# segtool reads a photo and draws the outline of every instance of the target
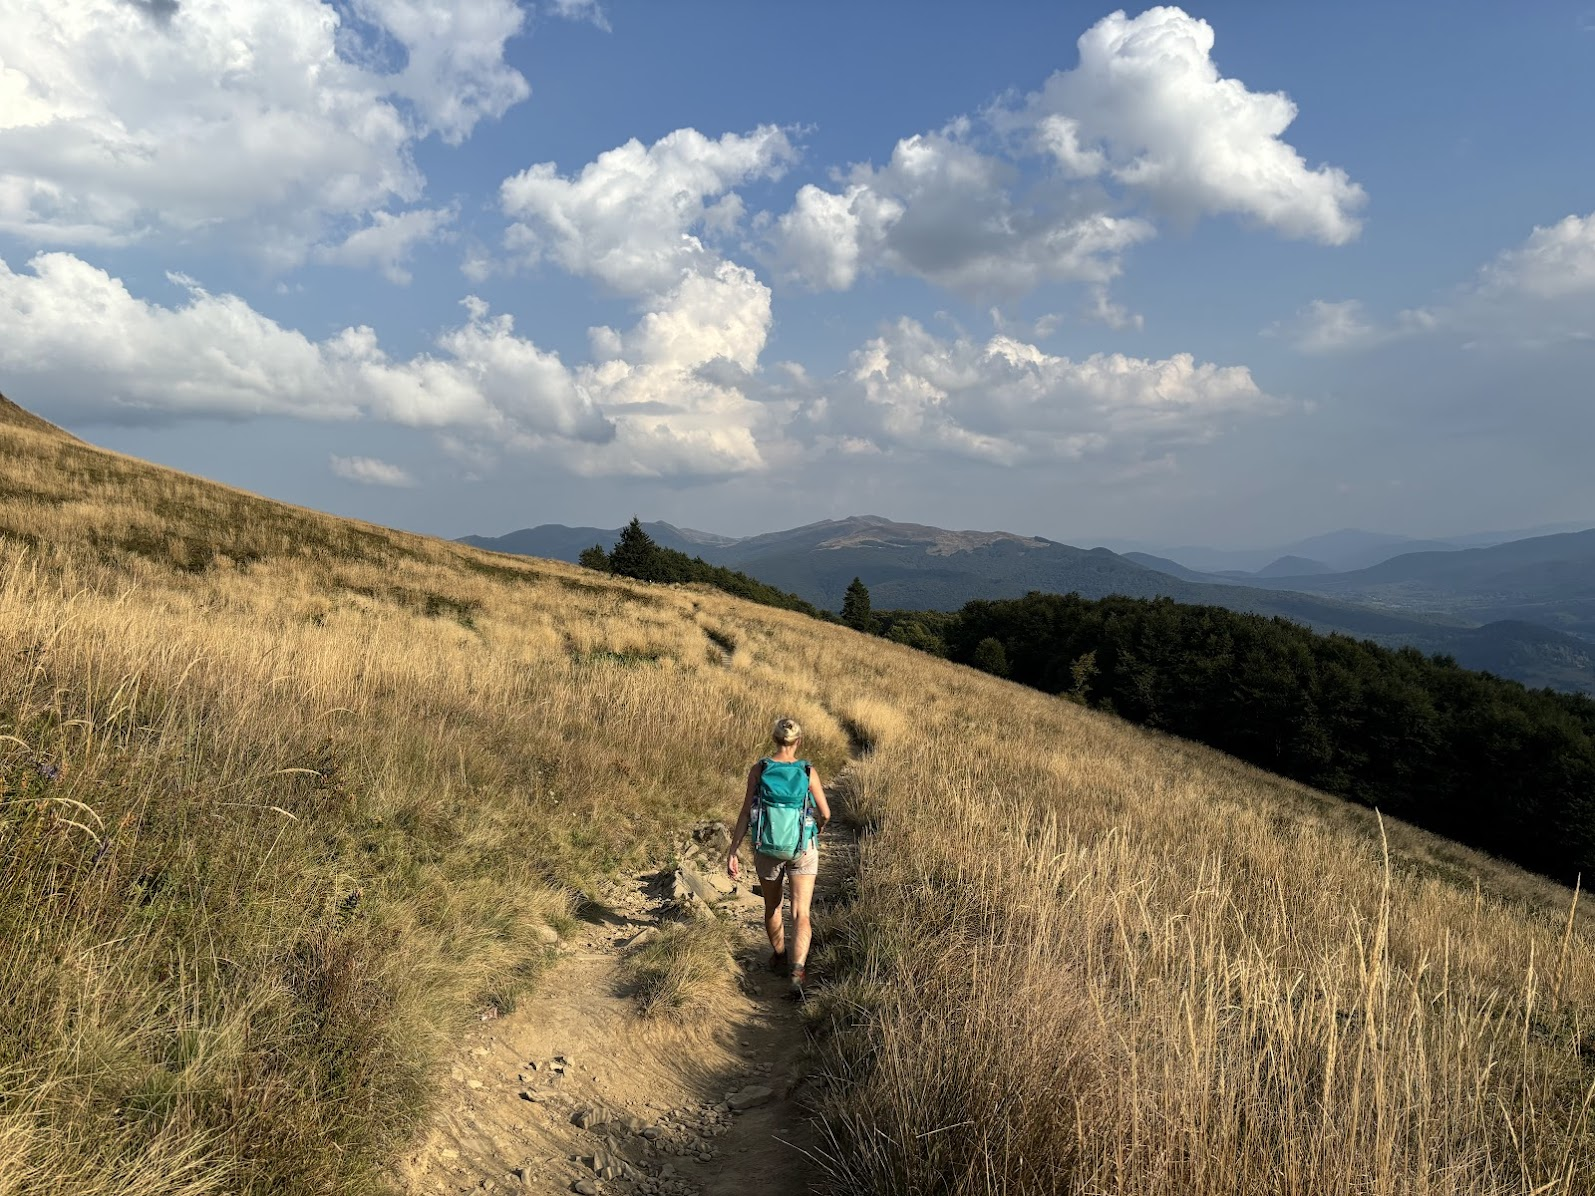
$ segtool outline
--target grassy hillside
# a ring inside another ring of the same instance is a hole
[[[856,769],[854,819],[868,825],[856,900],[823,926],[822,995],[811,1007],[834,1157],[814,1174],[836,1193],[1579,1193],[1595,1166],[1587,1113],[1594,1078],[1595,950],[1569,893],[1398,825],[1388,863],[1372,816],[1208,752],[885,642],[708,591],[643,585],[315,515],[105,453],[0,409],[0,877],[0,1193],[380,1192],[382,1169],[424,1121],[447,1038],[485,1003],[507,1006],[546,977],[544,940],[605,868],[659,858],[682,823],[734,809],[740,776],[776,712],[798,716],[827,775],[844,761],[850,729],[875,745]]]

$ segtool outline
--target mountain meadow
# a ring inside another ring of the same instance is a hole
[[[816,768],[837,775],[839,816],[859,834],[857,872],[819,918],[803,1027],[811,1064],[805,1098],[822,1146],[803,1177],[824,1193],[1410,1196],[1577,1195],[1595,1178],[1595,931],[1570,888],[1172,735],[884,639],[692,582],[652,584],[320,515],[95,449],[0,399],[0,1101],[0,1194],[372,1194],[404,1190],[393,1164],[436,1115],[451,1053],[485,1008],[508,1018],[563,979],[555,940],[585,916],[608,875],[669,864],[684,828],[731,817],[776,715],[799,718]]]

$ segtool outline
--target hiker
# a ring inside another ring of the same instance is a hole
[[[801,1000],[811,934],[810,909],[818,868],[818,834],[830,820],[830,811],[819,776],[806,760],[797,758],[803,730],[795,720],[783,717],[774,724],[772,735],[776,751],[751,766],[744,799],[729,846],[726,868],[733,880],[739,876],[738,850],[751,825],[753,833],[754,865],[764,899],[765,925],[772,950],[769,967],[778,974],[789,969],[792,997]],[[785,944],[782,914],[783,877],[790,879],[793,935],[790,952]]]

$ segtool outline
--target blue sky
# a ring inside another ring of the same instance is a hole
[[[0,0],[0,391],[98,443],[302,504],[443,535],[644,516],[738,535],[853,513],[1094,541],[1270,543],[1351,525],[1425,536],[1595,518],[1593,367],[1595,360],[1595,4],[1220,5],[1118,10],[1072,4],[750,5],[573,0]]]

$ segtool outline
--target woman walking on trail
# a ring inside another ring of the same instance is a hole
[[[811,939],[810,909],[818,868],[818,834],[830,820],[830,811],[818,773],[797,754],[802,741],[802,728],[792,718],[781,718],[773,725],[772,736],[776,751],[751,766],[744,799],[731,839],[726,866],[733,880],[739,876],[738,852],[745,834],[753,828],[754,865],[764,900],[766,929],[772,949],[770,967],[777,973],[790,969],[792,996],[802,999],[806,959]],[[793,941],[787,949],[782,918],[783,876],[790,881]]]

